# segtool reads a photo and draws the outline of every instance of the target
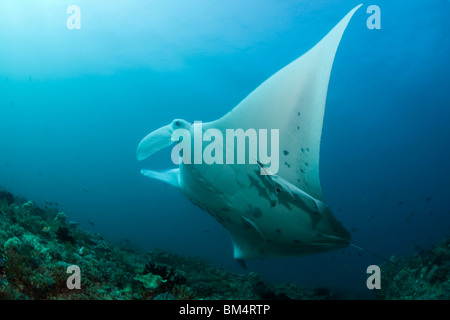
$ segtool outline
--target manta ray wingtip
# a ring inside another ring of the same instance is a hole
[[[362,6],[363,6],[363,3],[362,3],[358,5],[351,10],[348,14],[348,16],[351,16],[349,17],[350,19],[352,15]]]

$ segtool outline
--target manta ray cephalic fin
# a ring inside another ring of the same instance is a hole
[[[146,176],[150,178],[156,179],[162,181],[179,189],[180,189],[180,172],[179,168],[175,168],[177,169],[166,170],[168,171],[159,172],[150,170],[144,170],[146,169],[141,170],[141,173]]]

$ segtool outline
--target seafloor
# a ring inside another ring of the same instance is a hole
[[[146,299],[164,300],[213,299],[344,299],[348,298],[325,288],[307,289],[291,283],[276,285],[265,283],[258,274],[251,272],[247,275],[235,274],[215,267],[206,261],[190,257],[183,257],[166,251],[156,250],[145,252],[131,246],[124,247],[115,245],[103,239],[101,235],[88,232],[80,228],[76,222],[67,221],[66,215],[53,206],[39,207],[32,202],[0,189],[0,299],[26,300],[31,299]],[[450,299],[450,238],[434,248],[383,266],[383,290],[376,290],[379,299]],[[81,271],[81,290],[67,288],[67,279],[72,275],[67,273],[67,268],[72,265],[78,265]]]

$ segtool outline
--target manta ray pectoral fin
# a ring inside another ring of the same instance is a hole
[[[161,172],[160,172],[149,170],[144,170],[146,169],[141,170],[141,173],[147,177],[159,180],[171,185],[179,189],[180,189],[180,174],[179,168],[174,169]]]
[[[172,123],[168,125],[160,128],[152,132],[145,137],[139,144],[137,150],[137,158],[139,161],[147,158],[158,151],[165,148],[170,146],[174,141],[171,140],[173,130]]]
[[[237,260],[252,259],[260,257],[264,255],[264,251],[267,245],[267,241],[262,232],[255,222],[245,216],[241,216],[244,224],[248,228],[244,234],[241,230],[228,230],[232,240],[233,244],[234,258]]]
[[[323,202],[322,201],[315,198],[295,185],[277,175],[275,175],[271,178],[284,189],[283,191],[288,192],[291,197],[294,198],[294,196],[300,199],[307,205],[312,202],[314,203],[314,209],[316,209],[320,212],[323,212],[328,206]]]
[[[242,219],[250,225],[259,235],[265,244],[267,243],[267,241],[259,227],[257,226],[255,222],[254,222],[250,219],[244,216],[242,216]]]
[[[336,52],[343,34],[352,16],[361,5],[358,5],[347,14],[326,36],[307,52],[277,72],[253,91],[231,111],[221,118],[212,122],[203,124],[203,129],[215,128],[222,130],[229,128],[241,128],[245,130],[250,128],[271,130],[278,129],[280,152],[281,150],[279,171],[273,172],[270,167],[266,168],[260,165],[262,171],[266,174],[274,173],[280,175],[303,190],[316,199],[324,201],[319,176],[319,154],[326,100],[330,75]]]
[[[328,208],[328,205],[325,203],[321,201],[314,198],[313,198],[315,201],[317,207],[320,213],[321,212],[322,212]]]
[[[323,202],[313,197],[299,188],[292,185],[293,189],[292,187],[291,192],[297,196],[298,197],[304,200],[309,200],[313,201],[316,209],[320,212],[322,212],[328,208],[328,206]]]
[[[230,233],[233,245],[233,253],[234,259],[236,259],[238,263],[247,259],[252,259],[256,258],[261,257],[263,253],[261,244],[255,246],[250,243],[239,235],[234,234]]]

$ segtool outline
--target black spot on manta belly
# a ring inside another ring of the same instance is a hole
[[[284,150],[283,152],[286,157],[289,153],[287,150]]]
[[[289,168],[291,167],[290,164],[289,165],[286,161],[284,164]]]

